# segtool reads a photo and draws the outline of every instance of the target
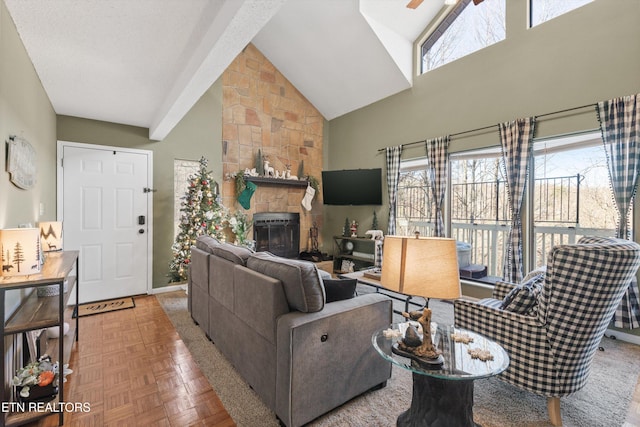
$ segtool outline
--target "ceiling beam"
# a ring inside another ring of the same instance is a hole
[[[235,58],[277,12],[287,0],[225,0],[216,17],[211,23],[200,44],[186,63],[164,101],[159,107],[149,128],[149,138],[156,141],[163,140],[201,97],[222,74]]]

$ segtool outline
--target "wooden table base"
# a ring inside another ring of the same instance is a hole
[[[481,427],[473,421],[473,380],[446,380],[429,376],[413,373],[413,389],[412,400],[410,408],[399,416],[397,422],[398,427]]]

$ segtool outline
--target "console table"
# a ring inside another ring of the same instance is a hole
[[[69,297],[75,291],[75,308],[79,300],[79,285],[76,277],[70,275],[74,269],[79,273],[79,251],[74,251],[48,252],[41,273],[24,276],[0,276],[0,315],[3,319],[0,337],[0,354],[5,355],[6,350],[4,337],[11,335],[19,336],[25,332],[52,327],[59,328],[58,339],[47,339],[44,353],[48,354],[61,366],[69,361],[74,341],[78,341],[78,316],[71,322],[71,310],[66,310]],[[39,412],[30,411],[5,413],[0,415],[0,426],[20,425],[53,414],[47,410]],[[25,289],[32,288],[31,294],[23,300],[9,319],[5,321],[5,294],[7,290]],[[7,383],[5,361],[4,355],[0,364],[0,401],[9,403],[11,395]],[[47,296],[38,296],[37,287],[54,286],[58,288],[57,295]],[[64,381],[58,383],[58,395],[53,405],[64,402]],[[65,336],[64,332],[65,315],[71,327]],[[64,412],[58,409],[59,425],[63,425]]]
[[[432,322],[432,339],[435,346],[441,351],[445,363],[438,369],[428,369],[413,360],[395,354],[392,350],[393,344],[402,338],[388,336],[385,332],[391,330],[405,332],[407,323],[403,322],[375,332],[372,337],[372,345],[382,357],[399,367],[413,373],[413,394],[410,408],[399,416],[397,422],[397,427],[458,426],[456,427],[476,426],[473,420],[473,388],[474,380],[494,376],[504,371],[509,363],[509,358],[505,350],[497,343],[479,334],[451,326],[437,325]],[[478,349],[487,350],[494,359],[485,361],[474,358],[469,354],[468,349]],[[465,334],[474,340],[468,343],[457,342],[451,337],[454,333]]]

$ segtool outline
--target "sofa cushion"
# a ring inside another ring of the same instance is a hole
[[[222,243],[214,248],[212,253],[235,264],[246,265],[247,260],[252,253],[253,255],[253,251],[245,247],[238,246],[228,243]]]
[[[322,282],[324,286],[326,297],[326,303],[354,298],[357,283],[357,279],[327,279],[323,278]]]
[[[504,298],[500,307],[501,309],[511,311],[520,314],[532,314],[536,308],[538,295],[539,295],[543,285],[545,276],[542,273],[541,275],[537,275],[526,281],[514,287]]]
[[[289,305],[292,309],[307,313],[316,312],[322,310],[324,306],[325,298],[324,288],[322,285],[320,275],[317,268],[312,262],[279,257],[269,253],[258,252],[251,255],[247,261],[247,267],[255,271],[279,280],[282,282],[286,297]]]
[[[195,246],[199,249],[204,251],[208,253],[213,253],[213,249],[221,244],[218,240],[208,235],[200,235],[196,240]]]

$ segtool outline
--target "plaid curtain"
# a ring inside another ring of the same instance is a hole
[[[615,202],[618,212],[617,238],[631,239],[629,223],[629,217],[632,201],[636,192],[640,171],[640,99],[637,94],[598,103],[596,108],[606,154],[611,185]],[[633,280],[630,285],[618,308],[614,317],[614,326],[621,328],[627,328],[631,329],[640,327],[640,308],[638,300],[637,281]]]
[[[394,147],[386,147],[387,182],[389,201],[388,234],[393,235],[396,231],[396,214],[397,194],[400,171],[400,162],[402,151],[402,145]]]
[[[442,209],[444,205],[448,162],[448,148],[450,140],[449,136],[426,140],[426,151],[428,159],[428,170],[430,183],[434,199],[435,211],[435,224],[434,237],[444,237],[445,234]]]
[[[503,155],[510,210],[512,216],[503,265],[503,280],[517,284],[522,280],[523,274],[522,232],[521,211],[527,179],[529,161],[532,148],[532,142],[535,125],[535,118],[530,117],[500,124],[499,129]]]

